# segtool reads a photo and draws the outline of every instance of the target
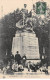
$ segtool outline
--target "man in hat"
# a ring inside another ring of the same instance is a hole
[[[21,64],[21,57],[18,51],[17,50],[17,54],[15,56],[15,61],[17,61],[18,65]]]

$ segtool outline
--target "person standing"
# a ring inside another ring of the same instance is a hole
[[[15,56],[15,63],[17,60],[18,65],[21,64],[21,57],[18,51],[17,50],[17,54]]]
[[[22,58],[23,63],[23,67],[25,67],[26,59],[27,59],[25,53],[24,56]]]

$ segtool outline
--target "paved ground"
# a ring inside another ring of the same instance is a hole
[[[37,70],[37,72],[32,72],[30,69],[30,73],[27,68],[24,68],[24,71],[20,72],[14,72],[14,74],[8,75],[10,74],[6,74],[0,73],[0,78],[47,78],[45,79],[50,78],[50,67],[49,65],[48,70],[49,74],[45,74],[44,72],[40,72],[40,70]]]

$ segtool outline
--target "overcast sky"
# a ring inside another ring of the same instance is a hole
[[[34,1],[30,0],[0,0],[0,18],[5,15],[11,12],[12,12],[18,8],[20,9],[23,8],[24,3],[27,4],[27,9],[30,10],[31,10],[32,6],[32,2],[33,4],[37,2],[37,1],[41,1],[39,0],[32,0]],[[50,7],[50,0],[42,0],[46,2],[47,2],[47,3]]]

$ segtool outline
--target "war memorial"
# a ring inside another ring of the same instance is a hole
[[[5,59],[10,59],[11,61],[11,52],[14,57],[15,57],[15,56],[17,52],[17,50],[22,58],[25,54],[26,58],[26,62],[29,63],[30,66],[30,62],[34,63],[35,65],[38,61],[38,63],[41,63],[40,67],[45,64],[48,71],[48,66],[50,66],[50,20],[49,18],[50,14],[45,14],[49,12],[47,11],[50,11],[50,9],[47,9],[46,11],[46,3],[44,2],[37,2],[36,4],[36,9],[35,6],[35,5],[33,5],[33,9],[29,12],[28,11],[26,8],[27,6],[28,5],[24,4],[24,9],[18,10],[20,9],[18,9],[12,13],[9,14],[4,16],[0,21],[0,69],[3,65],[6,66],[3,64],[7,61]],[[36,10],[36,11],[35,13],[35,8]],[[3,61],[5,60],[5,62]],[[29,68],[28,69],[29,71]]]

